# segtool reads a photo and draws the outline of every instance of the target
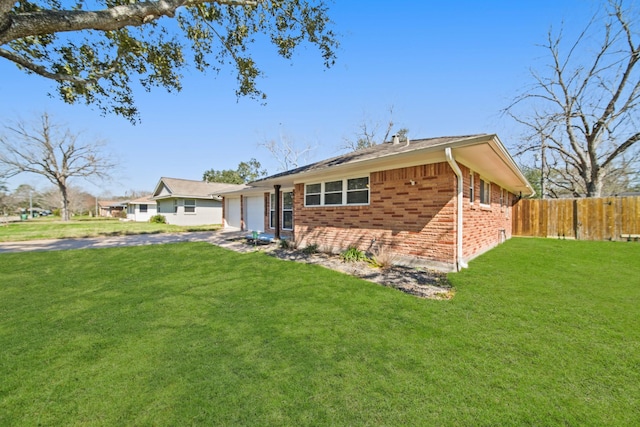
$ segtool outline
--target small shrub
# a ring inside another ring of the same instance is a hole
[[[281,239],[279,242],[279,247],[282,249],[291,249],[293,246],[292,242],[286,239]]]
[[[308,254],[308,255],[317,253],[319,250],[317,249],[319,249],[317,244],[311,244],[302,249],[303,254]]]
[[[149,221],[150,223],[165,224],[167,223],[165,215],[157,214],[153,216],[152,216]]]
[[[384,246],[380,246],[374,250],[373,256],[371,260],[371,264],[376,267],[383,269],[387,269],[392,267],[397,259],[397,255],[391,252],[388,248]]]
[[[341,259],[345,262],[349,262],[366,261],[369,259],[364,252],[360,250],[355,247],[351,247],[340,254]]]

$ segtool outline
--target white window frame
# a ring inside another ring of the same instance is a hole
[[[472,205],[474,204],[475,196],[475,181],[474,172],[470,171],[469,197],[470,203]]]
[[[304,196],[304,207],[333,207],[356,206],[366,206],[370,204],[370,176],[368,175],[364,176],[360,175],[358,176],[351,176],[340,179],[332,179],[322,182],[313,182],[305,183],[304,188],[305,193]],[[364,189],[360,189],[348,190],[349,180],[362,179],[367,178],[366,190],[367,192],[367,203],[348,203],[348,193],[364,191]],[[342,196],[340,204],[325,204],[325,194],[337,194],[337,192],[326,192],[326,183],[330,183],[340,181],[342,182],[342,187],[341,194]],[[320,204],[307,204],[307,196],[316,196],[320,196]],[[320,185],[320,193],[312,192],[314,193],[307,193],[308,186],[313,186],[315,185]]]
[[[178,213],[178,201],[179,200],[175,199],[173,201],[173,213],[176,214]]]
[[[139,207],[139,212],[142,213],[148,213],[148,204],[140,204]],[[143,208],[144,206],[144,210]]]
[[[285,191],[281,193],[282,195],[282,230],[288,230],[292,231],[293,229],[293,224],[294,220],[293,215],[293,205],[294,207],[293,191]],[[289,228],[285,227],[285,212],[290,212],[291,214],[291,227]],[[286,194],[291,194],[291,204],[290,208],[286,208],[285,201],[284,203],[285,195]]]
[[[482,206],[489,207],[491,206],[491,182],[480,176],[480,203]]]
[[[269,228],[271,229],[275,229],[275,220],[274,222],[275,215],[274,217],[275,211],[275,193],[271,192],[269,196]]]
[[[293,191],[281,191],[280,193],[282,198],[281,209],[281,230],[293,231],[293,216],[294,196]],[[269,229],[275,229],[274,215],[275,213],[275,193],[270,191],[269,196]],[[291,212],[291,218],[292,228],[284,228],[284,212]],[[292,203],[290,208],[285,208],[284,198],[284,194],[291,194],[291,199]]]
[[[196,212],[197,203],[196,199],[184,199],[183,202],[184,213],[187,214],[195,214]],[[187,204],[187,201],[193,201],[193,204]],[[193,208],[193,210],[191,211],[186,210],[189,208]]]

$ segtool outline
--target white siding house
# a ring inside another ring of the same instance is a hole
[[[140,198],[132,200],[127,203],[127,219],[132,221],[141,222],[148,222],[152,216],[156,215],[157,211],[157,205],[156,201],[151,198],[151,196],[145,196]]]
[[[245,186],[232,184],[207,182],[163,177],[157,184],[152,197],[157,204],[157,214],[163,215],[169,224],[186,226],[193,225],[205,225],[222,224],[223,220],[222,208],[222,197],[218,194],[244,188]]]

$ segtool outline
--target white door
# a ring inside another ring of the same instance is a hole
[[[225,211],[225,228],[229,227],[241,229],[241,219],[240,198],[225,198],[225,204],[226,202]]]
[[[245,222],[247,231],[258,231],[262,232],[266,230],[264,230],[264,196],[254,196],[252,197],[245,197]]]

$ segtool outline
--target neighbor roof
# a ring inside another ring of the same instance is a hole
[[[147,195],[128,201],[129,204],[153,204],[157,203],[153,199],[151,195]]]
[[[162,177],[158,183],[153,194],[153,199],[174,198],[193,198],[220,199],[219,194],[228,191],[239,190],[247,187],[244,185],[221,183],[215,183],[200,181],[163,177]],[[167,188],[168,194],[160,194],[163,188]]]

